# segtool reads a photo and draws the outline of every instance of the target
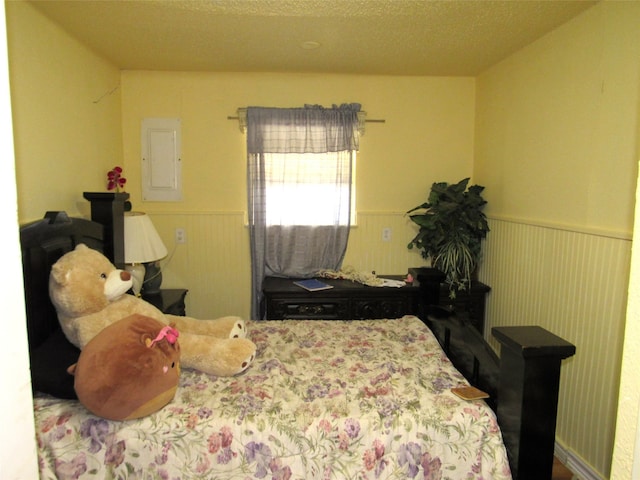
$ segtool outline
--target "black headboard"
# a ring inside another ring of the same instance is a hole
[[[42,344],[58,327],[56,312],[49,299],[48,283],[51,267],[62,255],[74,249],[77,244],[82,243],[103,253],[117,266],[122,268],[124,260],[124,212],[127,207],[129,193],[120,193],[84,192],[84,197],[91,203],[91,221],[85,219],[69,217],[65,212],[53,211],[47,212],[42,220],[23,225],[20,229],[29,346],[30,351]]]
[[[28,337],[30,351],[42,344],[59,327],[55,310],[50,300],[48,291],[49,273],[53,264],[64,254],[74,249],[77,244],[82,243],[99,251],[103,252],[104,228],[101,224],[81,218],[71,218],[64,212],[47,212],[44,219],[27,224],[21,227],[20,232],[26,308]]]
[[[75,398],[72,377],[67,374],[67,368],[78,360],[79,350],[69,342],[61,331],[54,306],[50,301],[48,286],[51,267],[60,257],[82,243],[105,254],[118,267],[124,260],[124,238],[123,227],[124,205],[130,195],[123,193],[103,193],[93,194],[85,192],[85,196],[91,203],[92,220],[69,217],[65,212],[55,211],[47,212],[43,219],[23,225],[20,230],[28,337],[32,384],[34,390],[64,398]]]

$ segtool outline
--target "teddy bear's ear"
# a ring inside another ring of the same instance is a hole
[[[67,269],[58,263],[57,263],[52,266],[51,272],[51,276],[56,283],[62,285],[66,283],[72,271]]]
[[[87,250],[90,248],[87,245],[80,243],[75,247],[75,250],[81,251],[83,250]]]

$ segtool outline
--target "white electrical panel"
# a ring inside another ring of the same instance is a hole
[[[142,157],[142,195],[144,201],[182,201],[181,168],[181,121],[177,118],[146,118],[142,123],[141,147]]]

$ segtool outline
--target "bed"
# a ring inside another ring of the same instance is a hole
[[[294,320],[249,322],[249,336],[257,345],[257,358],[248,371],[237,377],[219,378],[184,369],[175,399],[160,411],[142,419],[125,422],[108,421],[91,415],[70,395],[57,383],[67,380],[60,374],[78,352],[60,334],[55,316],[42,285],[53,262],[77,243],[88,243],[96,249],[118,242],[119,228],[96,228],[97,223],[51,212],[41,221],[21,228],[30,350],[33,371],[44,364],[46,373],[34,377],[34,408],[41,479],[115,478],[226,479],[272,478],[277,479],[415,478],[428,479],[509,479],[519,452],[507,451],[496,414],[484,400],[464,400],[453,394],[451,388],[469,384],[463,375],[455,368],[431,330],[416,316],[379,320],[343,321]],[[528,478],[524,469],[516,463],[522,478]]]
[[[138,421],[111,422],[89,415],[78,402],[36,395],[35,410],[42,478],[82,478],[74,474],[96,472],[110,478],[293,478],[306,479],[387,478],[489,478],[497,480],[511,478],[506,453],[495,416],[483,401],[465,401],[452,394],[450,388],[466,384],[465,378],[454,369],[433,336],[417,317],[369,321],[278,321],[252,322],[249,334],[258,347],[256,361],[246,374],[232,378],[212,377],[189,370],[182,371],[179,389],[172,403],[159,412]]]

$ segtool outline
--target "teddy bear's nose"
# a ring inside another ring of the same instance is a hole
[[[131,279],[131,274],[127,271],[124,270],[120,272],[120,279],[124,281],[127,281]]]

